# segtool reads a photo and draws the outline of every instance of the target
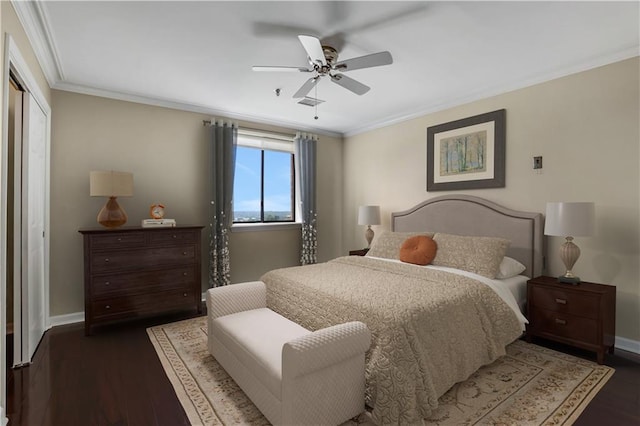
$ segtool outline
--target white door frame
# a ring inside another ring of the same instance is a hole
[[[7,191],[9,179],[8,172],[8,104],[10,71],[12,71],[24,89],[31,94],[34,100],[46,115],[45,168],[45,211],[44,262],[44,311],[45,329],[50,328],[49,297],[50,221],[50,145],[51,123],[51,109],[12,36],[7,33],[5,39],[2,90],[3,97],[2,132],[2,143],[0,154],[0,234],[3,241],[0,245],[0,271],[6,271],[7,257],[5,246],[7,231]],[[6,378],[5,374],[6,354],[6,321],[3,315],[0,315],[0,425],[6,420],[1,408],[6,407]],[[6,274],[0,273],[0,306],[6,306]],[[23,333],[29,331],[23,329]]]

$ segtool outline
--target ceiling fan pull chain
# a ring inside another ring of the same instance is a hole
[[[314,119],[317,120],[318,120],[318,114],[317,112],[318,108],[318,104],[316,101],[315,108],[315,114]],[[315,98],[317,101],[318,97],[317,92],[318,91],[318,87],[316,84],[315,89]]]

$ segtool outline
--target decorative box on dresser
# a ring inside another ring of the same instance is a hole
[[[168,228],[123,227],[111,230],[104,228],[79,230],[84,240],[85,335],[91,335],[93,326],[129,319],[191,309],[201,312],[201,231],[204,226],[181,226]]]
[[[613,354],[615,338],[616,287],[611,285],[583,282],[576,285],[559,283],[555,277],[540,276],[527,281],[527,308],[529,323],[527,327],[527,341],[531,341],[534,336],[540,337],[596,352],[598,364],[603,364],[605,350]]]

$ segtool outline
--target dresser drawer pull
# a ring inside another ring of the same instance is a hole
[[[183,276],[187,276],[189,274],[187,272],[183,272]]]
[[[106,286],[109,286],[110,284],[109,280],[108,282],[107,280],[105,283]]]
[[[183,255],[187,255],[188,254],[185,250],[183,253]]]
[[[109,309],[112,307],[110,305],[106,305],[105,308],[105,309]]]
[[[108,263],[109,262],[109,258],[105,258],[105,262]]]
[[[118,237],[120,238],[117,238],[117,241],[120,242],[122,241],[122,238]]]
[[[567,301],[566,299],[562,299],[556,298],[555,301],[559,304],[565,304],[566,306]]]
[[[178,235],[174,234],[171,236],[175,239],[177,239],[177,236]]]
[[[564,320],[556,318],[555,321],[556,324],[565,325],[566,325],[566,320]]]
[[[183,293],[183,297],[187,297],[188,294],[187,293]]]

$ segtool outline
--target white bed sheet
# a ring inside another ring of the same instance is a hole
[[[529,322],[522,313],[526,302],[526,285],[528,277],[520,275],[511,278],[498,280],[489,278],[473,273],[454,268],[431,265],[422,266],[418,265],[412,265],[418,268],[428,268],[453,273],[471,278],[481,282],[489,287],[513,310],[520,322],[523,331],[525,331],[525,325]],[[397,259],[380,258],[371,256],[373,258],[391,262],[404,263]]]

